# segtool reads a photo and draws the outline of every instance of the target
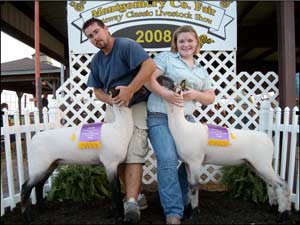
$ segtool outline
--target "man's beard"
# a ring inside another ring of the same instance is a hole
[[[107,47],[107,43],[106,42],[102,40],[103,41],[99,41],[97,44],[97,47],[101,49],[106,48]]]

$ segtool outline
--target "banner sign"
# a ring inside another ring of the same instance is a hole
[[[165,51],[170,50],[170,44],[174,30],[180,26],[185,25],[190,25],[195,28],[199,36],[202,46],[201,50],[210,51],[235,51],[237,47],[237,35],[236,2],[227,0],[219,1],[177,1],[173,0],[167,1],[162,0],[158,1],[82,1],[69,1],[67,6],[68,14],[68,22],[69,50],[71,54],[88,53],[95,53],[99,50],[91,44],[81,29],[85,21],[93,17],[100,19],[107,25],[111,34],[115,37],[127,37],[132,39],[139,43],[144,47],[146,51]]]

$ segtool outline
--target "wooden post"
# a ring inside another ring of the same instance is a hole
[[[277,3],[277,9],[278,27],[277,31],[278,35],[278,62],[279,84],[279,103],[281,108],[289,107],[291,110],[296,104],[296,63],[295,40],[295,22],[294,5],[294,1],[281,1]]]
[[[281,1],[277,3],[277,9],[278,27],[277,31],[278,35],[278,62],[279,84],[279,103],[282,109],[286,107],[292,110],[296,103],[296,63],[295,26],[295,22],[294,1]],[[291,136],[292,135],[288,134],[287,139],[287,158],[289,158],[290,150],[290,146]],[[280,172],[283,177],[287,177],[287,170],[284,175],[281,170]],[[287,166],[289,167],[289,162],[287,162]]]
[[[40,118],[42,118],[42,110],[41,93],[41,89],[40,70],[40,33],[39,14],[39,0],[35,0],[35,44],[35,93],[36,107],[39,109],[40,113]]]
[[[17,91],[16,93],[18,98],[18,104],[19,118],[21,118],[22,111],[20,110],[22,110],[21,105],[21,100],[24,93],[22,92]]]

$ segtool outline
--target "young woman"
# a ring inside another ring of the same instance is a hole
[[[158,186],[160,199],[166,218],[166,224],[180,224],[183,217],[184,210],[189,204],[187,193],[188,189],[187,175],[183,164],[177,169],[179,159],[176,151],[176,147],[168,126],[167,112],[164,100],[185,108],[185,113],[186,117],[189,121],[193,121],[193,112],[195,109],[195,103],[198,102],[205,105],[212,103],[215,97],[210,78],[207,73],[193,56],[199,52],[200,45],[197,33],[191,26],[181,26],[174,32],[171,44],[171,52],[163,52],[159,54],[154,58],[157,68],[151,77],[150,85],[152,93],[149,97],[147,105],[148,113],[147,121],[149,136],[153,148],[157,158],[157,164]],[[184,78],[187,82],[188,90],[183,92],[183,96],[179,95],[159,85],[156,78],[162,74],[172,79],[179,84]]]

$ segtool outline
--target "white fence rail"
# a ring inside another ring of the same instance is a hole
[[[292,196],[291,194],[292,201],[295,205],[295,209],[299,211],[299,158],[299,140],[299,107],[294,107],[291,113],[287,106],[283,111],[283,116],[282,114],[282,110],[280,107],[276,107],[275,110],[267,105],[262,106],[261,114],[260,119],[259,129],[268,133],[268,134],[273,140],[274,145],[275,149],[273,157],[273,167],[278,174],[284,179],[287,180],[289,186],[292,191]],[[289,118],[292,113],[292,119]]]
[[[12,124],[6,111],[3,117],[3,127],[1,127],[1,155],[5,150],[5,160],[1,156],[1,216],[4,215],[5,208],[9,207],[12,210],[20,200],[20,196],[21,186],[28,175],[24,163],[27,163],[27,150],[32,137],[36,133],[48,129],[52,129],[60,127],[60,111],[57,106],[49,106],[49,113],[44,108],[43,115],[43,122],[40,122],[39,113],[37,109],[33,112],[26,111],[24,116],[21,122],[18,111],[13,116],[13,122]],[[291,201],[295,204],[295,209],[299,211],[299,137],[299,109],[295,106],[292,112],[292,123],[289,123],[290,117],[290,108],[285,108],[283,114],[283,123],[281,123],[282,115],[282,111],[279,107],[274,110],[267,105],[262,104],[260,115],[259,129],[268,133],[273,140],[275,146],[274,163],[274,167],[281,177],[287,181],[292,191]],[[49,190],[50,183],[44,188]],[[156,169],[156,160],[150,161],[154,163]],[[12,143],[15,143],[15,148],[12,148]],[[153,172],[150,173],[147,176],[153,176]],[[12,154],[16,154],[13,159]]]

